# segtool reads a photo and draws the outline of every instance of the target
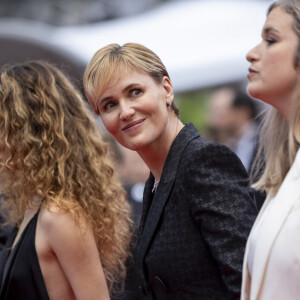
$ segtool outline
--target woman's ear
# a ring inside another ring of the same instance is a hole
[[[167,104],[171,105],[174,98],[174,94],[172,84],[169,78],[170,77],[164,76],[162,81],[163,87],[165,91],[166,99],[167,99]],[[169,101],[171,101],[171,103],[168,102]]]

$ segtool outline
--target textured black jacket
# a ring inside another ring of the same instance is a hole
[[[145,185],[143,209],[138,238],[137,264],[140,280],[141,299],[173,300],[178,299],[183,300],[187,299],[208,300],[239,299],[240,295],[242,266],[245,245],[249,232],[256,217],[257,211],[253,194],[248,186],[248,178],[247,173],[238,157],[228,148],[219,144],[209,142],[199,136],[199,131],[190,123],[183,128],[174,141],[168,154],[157,191],[153,195],[152,190],[154,178],[151,173]]]

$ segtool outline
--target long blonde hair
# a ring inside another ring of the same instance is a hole
[[[107,157],[107,147],[102,138],[100,124],[79,93],[64,74],[54,66],[46,62],[40,61],[32,61],[4,69],[0,75],[0,147],[1,151],[0,158],[1,164],[0,169],[1,191],[4,195],[2,207],[8,220],[17,224],[21,222],[26,208],[31,207],[33,197],[38,196],[44,198],[47,203],[57,206],[61,212],[70,212],[81,227],[80,216],[84,216],[93,229],[104,270],[110,290],[114,291],[115,284],[123,280],[125,275],[125,261],[127,257],[132,228],[129,205],[125,198],[125,193],[115,174],[111,164]]]
[[[272,196],[276,195],[276,194],[286,175],[293,163],[300,144],[300,96],[295,102],[293,110],[293,114],[290,121],[288,123],[281,114],[274,107],[268,107],[263,122],[260,132],[260,140],[258,152],[255,160],[252,174],[252,178],[256,178],[262,169],[263,171],[258,181],[254,182],[253,187],[260,190],[264,190]],[[268,14],[276,7],[280,6],[284,11],[292,16],[294,20],[293,29],[298,37],[298,44],[295,50],[294,61],[294,65],[295,69],[299,69],[300,55],[300,1],[294,0],[283,0],[274,2],[268,9]]]

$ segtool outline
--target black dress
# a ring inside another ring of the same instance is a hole
[[[38,216],[38,211],[25,228],[19,240],[11,252],[11,249],[17,233],[17,228],[14,229],[4,249],[0,255],[0,281],[1,285],[0,294],[0,300],[49,300],[49,298],[42,274],[39,263],[35,246],[35,239],[36,227]]]

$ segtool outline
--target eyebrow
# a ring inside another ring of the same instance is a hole
[[[280,32],[278,30],[273,27],[266,27],[265,29],[264,27],[263,34],[267,34],[271,31]]]
[[[134,86],[140,85],[137,83],[133,83],[128,85],[122,90],[122,94],[126,93],[126,92]],[[112,96],[108,96],[103,98],[99,101],[99,105],[100,105],[104,102],[112,98]]]

